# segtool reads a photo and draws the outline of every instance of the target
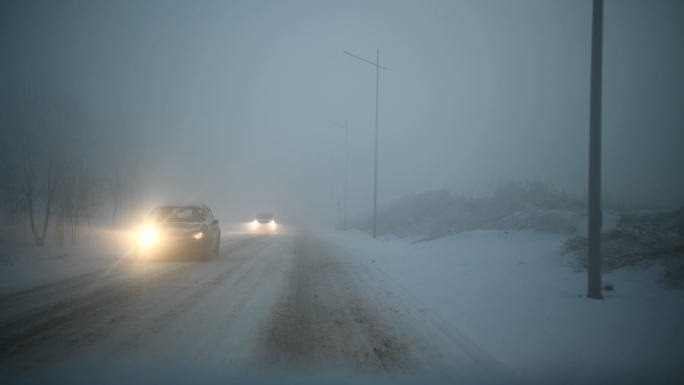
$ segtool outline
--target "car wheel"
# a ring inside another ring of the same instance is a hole
[[[213,253],[213,246],[212,248],[213,242],[209,241],[210,242],[207,242],[206,250],[201,254],[200,259],[202,261],[210,261]]]
[[[215,257],[217,260],[220,255],[220,233],[217,237],[214,253],[214,259]]]

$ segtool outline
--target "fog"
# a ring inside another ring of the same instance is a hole
[[[135,177],[136,197],[121,206],[130,220],[157,203],[168,201],[197,201],[207,203],[221,220],[250,220],[257,211],[269,210],[286,221],[308,223],[332,223],[344,198],[345,130],[328,121],[349,125],[348,180],[348,215],[366,215],[373,206],[375,103],[375,67],[342,53],[347,51],[373,62],[380,51],[379,98],[378,201],[380,206],[410,193],[443,189],[466,194],[480,194],[491,181],[542,179],[565,191],[580,194],[587,190],[591,32],[591,1],[569,1],[249,2],[119,1],[103,2],[14,2],[0,5],[0,72],[2,140],[13,130],[14,102],[28,91],[66,96],[80,107],[83,140],[90,154],[122,157]],[[604,15],[603,105],[603,192],[617,199],[640,200],[663,206],[684,205],[683,151],[684,137],[684,3],[680,1],[606,1]]]

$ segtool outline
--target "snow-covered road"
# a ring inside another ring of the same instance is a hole
[[[176,261],[154,262],[123,261],[110,268],[3,295],[0,300],[0,377],[41,381],[46,378],[88,382],[120,376],[116,382],[146,379],[168,380],[200,375],[218,379],[229,375],[283,380],[283,375],[328,376],[332,373],[364,379],[413,382],[424,376],[436,379],[491,378],[498,375],[511,380],[510,373],[457,330],[420,308],[420,304],[387,295],[394,289],[384,287],[384,278],[324,236],[292,232],[279,234],[224,233],[220,258],[208,262]]]

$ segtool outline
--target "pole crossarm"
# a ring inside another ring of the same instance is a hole
[[[346,51],[344,51],[342,52],[350,56],[354,57],[358,59],[366,62],[383,69],[388,69],[385,67],[381,66],[377,64],[362,58],[358,56],[352,54]]]
[[[331,123],[339,126],[348,130],[351,130],[354,131],[348,127],[332,121],[331,120],[327,120]]]

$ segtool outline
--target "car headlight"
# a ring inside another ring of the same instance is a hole
[[[256,228],[258,225],[258,223],[256,219],[253,223],[253,227]]]
[[[192,238],[196,240],[200,240],[204,238],[204,233],[202,232],[197,232],[192,235]]]
[[[270,223],[270,224],[274,229],[275,227],[275,222],[273,219]]]
[[[156,235],[154,230],[153,229],[148,227],[142,230],[139,237],[140,238],[140,242],[144,245],[148,245],[152,243],[156,239]]]

